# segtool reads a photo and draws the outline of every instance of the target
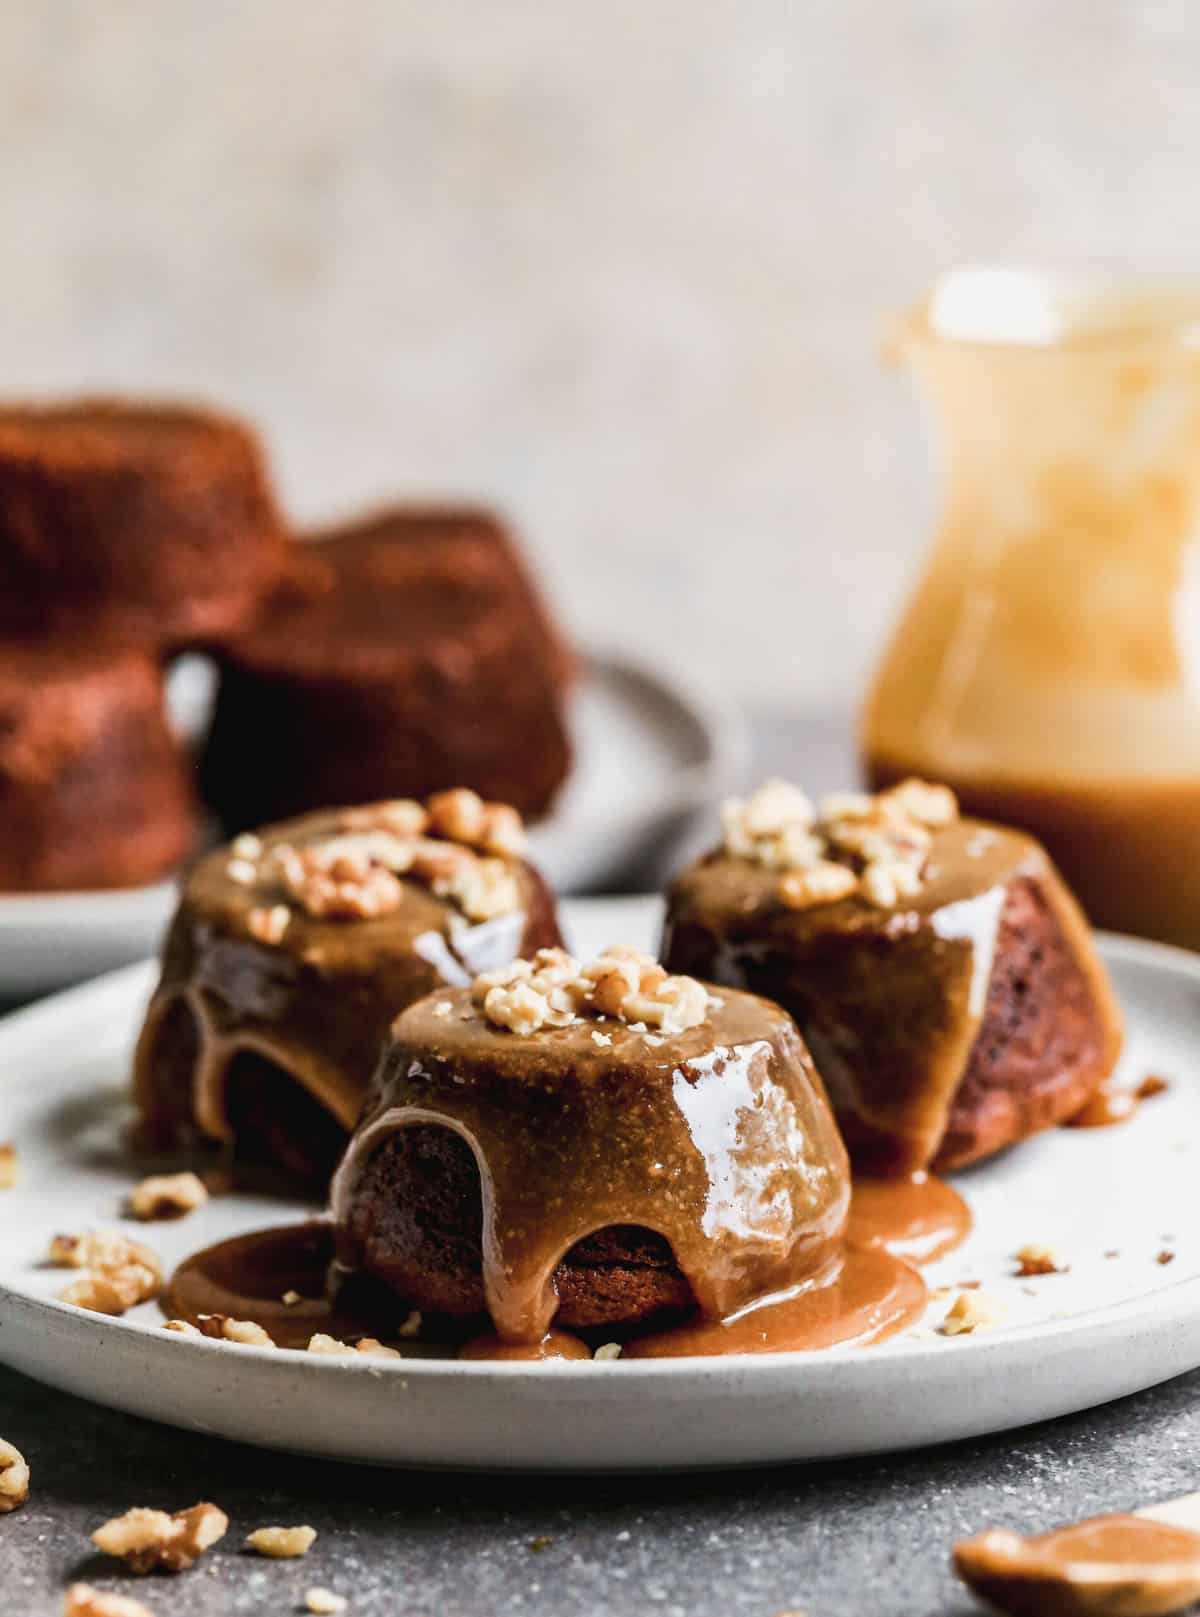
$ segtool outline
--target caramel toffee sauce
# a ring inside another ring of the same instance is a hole
[[[1026,1538],[998,1529],[961,1542],[954,1547],[954,1569],[975,1593],[995,1607],[1030,1617],[1063,1617],[1064,1613],[1119,1612],[1126,1617],[1148,1617],[1180,1609],[1200,1596],[1200,1535],[1187,1529],[1135,1515],[1117,1515],[1097,1518],[1046,1534]]]
[[[1068,1120],[1066,1127],[1082,1129],[1108,1127],[1123,1123],[1131,1119],[1138,1109],[1141,1102],[1135,1091],[1123,1090],[1104,1085],[1099,1088],[1080,1111]]]
[[[915,1321],[926,1303],[926,1288],[911,1264],[930,1261],[958,1244],[970,1230],[970,1211],[955,1190],[930,1175],[899,1181],[855,1181],[846,1247],[827,1272],[791,1291],[766,1297],[722,1320],[696,1316],[625,1342],[626,1357],[650,1357],[786,1351],[844,1345],[865,1346],[899,1332]],[[334,1268],[334,1232],[330,1223],[315,1221],[237,1236],[191,1255],[175,1270],[161,1301],[165,1314],[197,1324],[203,1315],[222,1314],[260,1324],[279,1346],[303,1348],[315,1332],[351,1342],[365,1335],[393,1341],[409,1310],[386,1286],[360,1275],[339,1276]],[[591,1358],[592,1349],[575,1334],[553,1328],[528,1341],[504,1340],[492,1331],[470,1338],[458,1351],[464,1359],[535,1361]]]

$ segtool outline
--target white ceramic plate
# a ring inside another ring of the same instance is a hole
[[[148,967],[125,970],[0,1023],[0,1138],[14,1138],[25,1170],[19,1188],[4,1193],[0,1232],[0,1360],[84,1397],[166,1422],[275,1448],[395,1465],[504,1468],[670,1468],[804,1460],[909,1447],[995,1431],[1080,1409],[1144,1388],[1200,1364],[1200,1234],[1195,1218],[1200,1136],[1200,960],[1179,951],[1111,938],[1103,945],[1128,1015],[1130,1038],[1122,1075],[1132,1082],[1151,1069],[1171,1077],[1171,1088],[1121,1128],[1054,1132],[959,1180],[976,1215],[970,1244],[928,1272],[934,1285],[974,1279],[1009,1305],[1007,1324],[986,1333],[947,1339],[933,1331],[945,1301],[911,1337],[870,1349],[721,1359],[501,1365],[424,1359],[354,1362],[183,1338],[163,1332],[151,1305],[117,1321],[89,1315],[54,1300],[68,1275],[38,1264],[53,1231],[114,1224],[131,1175],[119,1142],[128,1051],[152,977]],[[255,1197],[219,1197],[182,1223],[138,1227],[168,1261],[229,1234],[303,1216],[297,1208]],[[595,899],[566,906],[576,948],[591,950],[617,939],[649,945],[657,928],[657,901]],[[1029,1240],[1055,1245],[1071,1272],[1023,1282],[1012,1277],[1012,1253]]]
[[[575,769],[550,818],[532,831],[532,855],[558,890],[569,892],[615,885],[654,886],[697,815],[737,785],[747,757],[745,730],[737,709],[724,698],[626,657],[589,656],[572,707],[571,724],[576,750]],[[176,903],[173,880],[125,891],[0,896],[0,998],[29,995],[73,983],[153,952]],[[202,730],[211,698],[209,671],[200,659],[188,658],[173,673],[171,695],[177,728],[191,736]]]

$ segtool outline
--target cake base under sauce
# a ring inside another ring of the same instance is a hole
[[[829,1279],[786,1296],[767,1299],[723,1321],[692,1317],[625,1342],[626,1356],[677,1356],[818,1349],[836,1345],[867,1345],[903,1330],[920,1316],[927,1299],[925,1284],[911,1265],[934,1260],[957,1245],[970,1230],[970,1211],[956,1190],[932,1176],[920,1174],[910,1179],[855,1181],[845,1255]],[[395,1341],[408,1310],[391,1290],[365,1276],[349,1275],[333,1297],[327,1282],[334,1253],[332,1225],[315,1221],[252,1232],[217,1243],[186,1258],[171,1277],[160,1304],[168,1316],[197,1324],[204,1315],[222,1314],[260,1324],[279,1346],[303,1348],[316,1332],[350,1341],[366,1336]],[[537,1343],[506,1342],[491,1333],[472,1338],[459,1352],[464,1359],[531,1360],[590,1358],[591,1348],[571,1333],[554,1330]]]

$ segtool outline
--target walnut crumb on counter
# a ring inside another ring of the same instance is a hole
[[[67,1590],[64,1602],[64,1617],[155,1617],[149,1608],[139,1601],[121,1594],[99,1590],[85,1583],[74,1583]]]
[[[102,1553],[122,1560],[130,1571],[142,1575],[157,1571],[178,1572],[189,1569],[200,1555],[223,1537],[229,1526],[227,1515],[212,1503],[202,1502],[172,1515],[157,1509],[136,1507],[102,1525],[91,1535],[93,1544]]]
[[[10,1189],[15,1187],[19,1177],[19,1161],[15,1145],[8,1142],[0,1143],[0,1190]]]
[[[307,1590],[304,1597],[306,1610],[318,1617],[336,1617],[347,1610],[347,1600],[342,1596],[326,1588],[314,1587]]]
[[[26,1503],[29,1494],[30,1468],[20,1451],[13,1445],[0,1438],[0,1515],[11,1513]]]
[[[268,1558],[283,1559],[299,1558],[307,1554],[317,1537],[316,1530],[307,1525],[289,1526],[267,1526],[256,1529],[247,1536],[246,1545],[255,1552]]]
[[[131,1215],[140,1221],[156,1221],[180,1218],[204,1205],[209,1199],[208,1188],[195,1172],[182,1172],[171,1175],[152,1175],[140,1181],[130,1194],[128,1204]]]

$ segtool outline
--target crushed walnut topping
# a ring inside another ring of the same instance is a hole
[[[996,1325],[1003,1318],[1003,1308],[998,1302],[980,1291],[962,1290],[943,1319],[940,1328],[942,1334],[949,1336],[972,1333],[976,1330]]]
[[[10,1513],[21,1507],[28,1500],[30,1475],[30,1468],[18,1448],[0,1438],[0,1515]]]
[[[250,910],[246,919],[247,930],[252,938],[256,941],[272,947],[281,942],[290,924],[292,912],[287,905],[280,904],[267,907],[255,907]]]
[[[247,1536],[246,1543],[249,1548],[266,1557],[280,1559],[299,1558],[308,1553],[317,1536],[316,1530],[306,1524],[292,1527],[269,1526],[256,1529]]]
[[[213,1503],[203,1502],[172,1515],[160,1510],[136,1507],[98,1528],[92,1535],[92,1542],[101,1553],[121,1559],[130,1571],[142,1575],[155,1571],[178,1572],[188,1569],[200,1555],[223,1537],[229,1526],[227,1515]]]
[[[608,1342],[597,1347],[593,1354],[593,1360],[600,1362],[613,1361],[619,1358],[622,1352],[622,1344],[615,1342]]]
[[[213,1339],[226,1341],[239,1345],[247,1345],[275,1347],[274,1340],[264,1328],[256,1322],[236,1319],[222,1313],[199,1315],[199,1334]]]
[[[436,895],[452,901],[470,921],[482,922],[520,908],[520,888],[513,862],[525,849],[525,832],[520,814],[509,805],[486,802],[474,792],[459,789],[433,795],[425,805],[406,798],[343,811],[332,834],[301,847],[280,843],[264,857],[260,842],[255,864],[237,856],[225,867],[234,880],[277,882],[290,903],[314,918],[338,920],[372,919],[395,912],[403,900],[402,876],[426,883]],[[292,915],[287,904],[252,909],[247,924],[252,936],[269,945],[280,942]]]
[[[584,966],[562,949],[542,949],[530,960],[517,960],[505,968],[476,977],[472,997],[490,1023],[523,1036],[545,1027],[571,1026],[587,1014],[618,1019],[641,1033],[653,1028],[667,1034],[682,1032],[706,1020],[710,999],[704,986],[693,977],[671,976],[652,957],[634,949],[616,945]],[[611,1036],[600,1035],[597,1044],[611,1043]]]
[[[1018,1266],[1014,1274],[1021,1278],[1066,1273],[1068,1268],[1062,1264],[1060,1257],[1052,1247],[1038,1243],[1028,1243],[1016,1252],[1015,1259]]]
[[[729,799],[722,810],[724,852],[780,872],[777,895],[785,907],[801,910],[832,903],[857,894],[879,908],[889,908],[919,893],[934,831],[953,824],[958,816],[957,800],[948,787],[910,779],[882,793],[842,792],[825,797],[818,811],[804,792],[784,781],[769,780],[747,799]]]
[[[52,1240],[47,1260],[54,1266],[82,1269],[87,1272],[63,1290],[62,1300],[91,1311],[116,1316],[158,1295],[163,1285],[162,1267],[158,1258],[149,1248],[116,1232],[90,1231],[79,1235],[60,1234]]]
[[[16,1148],[12,1143],[5,1142],[0,1144],[0,1190],[13,1188],[17,1183],[19,1176],[19,1166]]]
[[[182,1319],[170,1319],[164,1322],[162,1328],[175,1334],[187,1335],[200,1338],[204,1333],[195,1325]]]
[[[63,1609],[65,1617],[153,1617],[153,1613],[143,1603],[125,1595],[99,1590],[85,1583],[73,1583],[67,1590]]]
[[[142,1221],[168,1220],[183,1217],[206,1203],[209,1193],[203,1181],[193,1172],[183,1172],[172,1175],[152,1175],[140,1181],[130,1194],[128,1202],[129,1211],[133,1217]]]

